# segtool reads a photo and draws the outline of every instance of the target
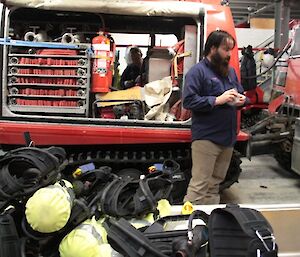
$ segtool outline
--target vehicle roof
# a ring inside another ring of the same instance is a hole
[[[79,0],[63,0],[65,1],[57,0],[48,1],[42,0],[6,0],[5,5],[12,7],[20,7],[35,8],[47,10],[74,11],[97,13],[125,15],[148,16],[156,16],[179,17],[199,17],[199,15],[204,15],[205,11],[205,4],[194,2],[172,1],[165,1],[159,2],[153,1],[125,0],[122,1],[118,0],[87,0],[83,1]]]

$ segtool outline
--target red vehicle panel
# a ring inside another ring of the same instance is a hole
[[[2,143],[9,145],[11,144],[20,145],[24,144],[24,132],[30,132],[32,140],[38,145],[92,145],[115,144],[139,144],[156,142],[157,143],[183,143],[190,142],[191,138],[190,128],[180,129],[176,128],[172,129],[168,129],[167,136],[165,128],[132,128],[117,126],[119,127],[112,127],[102,126],[92,127],[89,125],[70,125],[60,124],[38,123],[4,122],[0,122],[0,139]],[[238,135],[238,141],[244,141],[248,140],[248,134],[240,131]]]
[[[288,62],[288,66],[286,82],[285,91],[286,95],[291,96],[291,99],[292,103],[297,105],[300,106],[300,93],[299,89],[300,73],[299,74],[300,66],[300,58],[298,57],[290,58]]]

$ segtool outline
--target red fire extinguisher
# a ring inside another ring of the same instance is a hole
[[[115,54],[115,43],[110,35],[103,32],[100,32],[98,36],[94,37],[92,40],[92,47],[94,54],[93,64],[92,69],[92,79],[91,92],[96,93],[104,93],[109,92],[112,85],[114,60]]]

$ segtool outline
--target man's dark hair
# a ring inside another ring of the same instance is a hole
[[[234,45],[233,47],[235,46],[236,42],[234,38],[227,32],[222,30],[219,30],[211,32],[206,41],[204,49],[204,55],[205,57],[209,54],[212,47],[214,47],[218,48],[221,44],[225,42],[225,40],[230,39],[233,41]]]

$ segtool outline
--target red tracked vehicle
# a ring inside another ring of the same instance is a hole
[[[274,155],[278,162],[286,169],[294,172],[300,175],[300,160],[299,156],[300,144],[300,121],[299,117],[300,113],[300,92],[299,88],[300,74],[299,70],[300,64],[300,21],[294,21],[291,31],[291,37],[288,43],[281,52],[274,62],[275,68],[271,98],[270,102],[264,119],[256,122],[256,124],[246,129],[250,136],[247,152],[248,156],[256,152],[257,146],[261,147],[272,146],[267,149],[274,149]]]
[[[221,5],[219,0],[179,1],[78,1],[46,2],[8,0],[2,5],[1,16],[2,90],[2,104],[0,122],[0,142],[4,149],[24,145],[24,132],[29,132],[32,140],[36,146],[46,146],[50,145],[63,146],[69,154],[70,163],[76,165],[90,161],[121,167],[133,167],[159,162],[165,159],[174,159],[184,165],[190,162],[190,118],[179,105],[184,77],[189,68],[201,59],[206,36],[212,31],[218,29],[226,30],[235,37],[234,24],[229,6]],[[141,39],[138,44],[141,49],[147,50],[146,82],[151,82],[172,75],[172,83],[165,106],[165,119],[146,118],[149,107],[145,103],[145,93],[139,86],[130,90],[118,90],[118,53],[122,52],[128,45],[133,45],[140,36],[146,36],[147,40]],[[228,187],[237,180],[240,172],[240,159],[234,155],[228,176],[223,186]],[[231,64],[239,75],[239,65],[237,47],[232,53]],[[105,44],[95,46],[92,40],[100,34],[106,36]],[[242,145],[248,141],[248,134],[238,131],[238,145]],[[183,47],[174,47],[174,43],[165,42],[165,36],[171,36],[177,42],[184,42]],[[113,76],[106,79],[94,79],[94,76]],[[99,85],[95,81],[105,81],[106,85]],[[113,81],[110,86],[107,81]]]

